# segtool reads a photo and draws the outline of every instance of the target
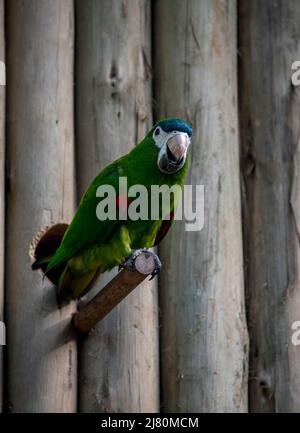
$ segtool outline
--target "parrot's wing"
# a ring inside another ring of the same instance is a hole
[[[106,241],[119,223],[118,219],[114,220],[108,219],[100,221],[97,217],[96,212],[97,206],[101,200],[96,194],[98,187],[102,185],[110,185],[114,187],[117,195],[119,187],[119,169],[122,158],[120,158],[107,167],[96,177],[87,190],[81,201],[78,209],[62,240],[61,244],[47,267],[46,272],[47,272],[65,262],[88,246],[96,242],[101,243]]]

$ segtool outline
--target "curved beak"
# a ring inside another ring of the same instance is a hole
[[[186,160],[187,152],[190,143],[190,139],[187,134],[178,132],[174,135],[170,136],[161,150],[159,154],[157,163],[160,170],[165,173],[171,174],[175,173],[181,169],[184,165]]]
[[[170,160],[174,162],[179,162],[183,157],[184,156],[189,144],[189,139],[187,135],[185,134],[179,133],[171,137],[167,142],[167,154]]]

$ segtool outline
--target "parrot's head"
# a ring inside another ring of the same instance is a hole
[[[158,152],[157,164],[160,171],[164,173],[173,174],[179,171],[184,165],[186,160],[188,148],[190,144],[192,133],[192,127],[184,121],[180,119],[172,118],[174,119],[167,119],[159,121],[150,132],[151,139],[153,140]]]

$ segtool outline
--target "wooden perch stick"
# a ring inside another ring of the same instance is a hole
[[[82,334],[86,334],[116,306],[131,292],[141,283],[145,280],[145,278],[153,272],[155,268],[155,259],[151,252],[144,252],[135,259],[134,266],[134,271],[131,271],[124,269],[115,276],[91,301],[81,308],[79,312],[74,315],[73,323],[77,331]]]

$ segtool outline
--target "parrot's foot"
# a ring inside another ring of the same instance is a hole
[[[160,273],[160,270],[162,265],[160,260],[158,256],[154,253],[148,249],[144,248],[141,249],[133,250],[132,254],[128,257],[122,266],[122,268],[125,268],[130,271],[134,271],[135,269],[135,261],[138,256],[144,253],[145,253],[149,256],[153,257],[155,263],[155,267],[152,273],[151,272],[151,277],[149,281],[153,279],[154,277]]]

